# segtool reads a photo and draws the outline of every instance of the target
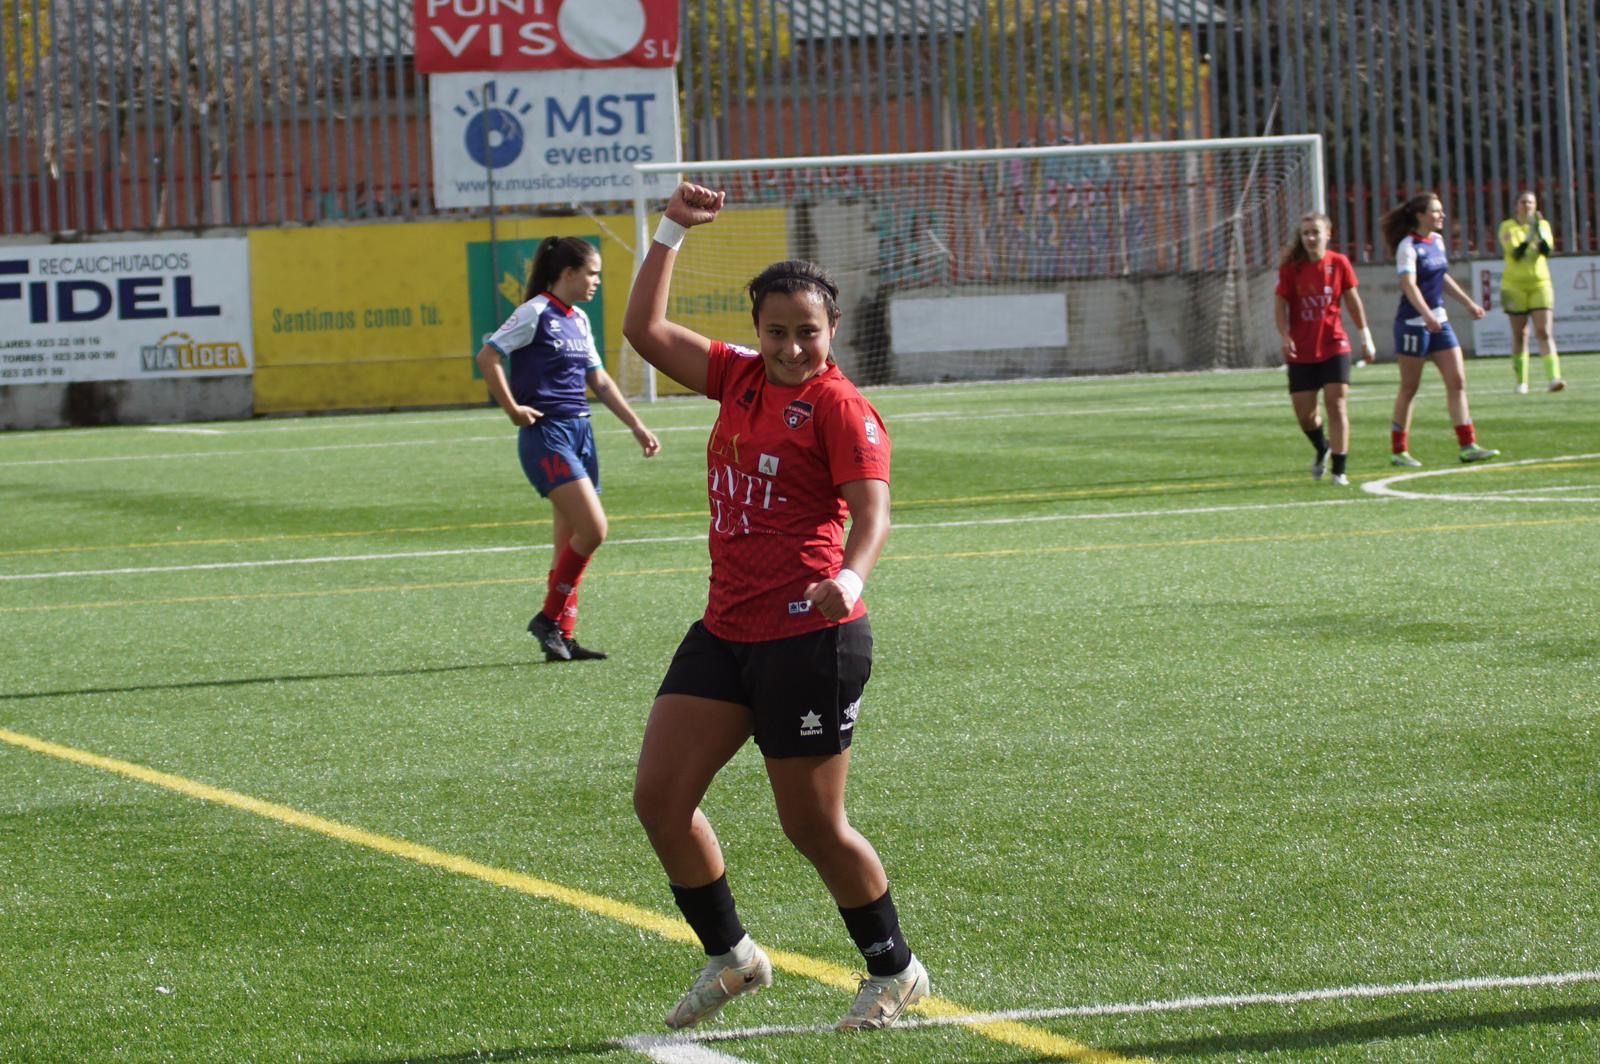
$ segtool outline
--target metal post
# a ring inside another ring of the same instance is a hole
[[[481,94],[481,104],[483,121],[481,132],[482,137],[481,150],[483,155],[486,179],[491,269],[491,287],[494,294],[494,312],[490,317],[499,318],[498,304],[499,282],[497,228],[494,189],[494,169],[491,159],[489,104],[494,90],[493,80],[483,83]]]

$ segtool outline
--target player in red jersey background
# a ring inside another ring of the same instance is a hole
[[[1295,239],[1286,247],[1281,260],[1275,303],[1275,319],[1287,365],[1290,396],[1297,421],[1317,453],[1311,468],[1313,479],[1323,478],[1331,451],[1333,483],[1346,486],[1349,430],[1347,410],[1351,344],[1341,322],[1341,306],[1348,310],[1362,340],[1364,362],[1372,362],[1376,349],[1357,288],[1357,277],[1347,257],[1328,248],[1332,222],[1324,213],[1310,212],[1301,217]],[[1317,409],[1319,391],[1326,411],[1326,429]]]
[[[701,942],[709,962],[665,1020],[673,1029],[692,1026],[714,1015],[734,996],[772,984],[772,963],[739,921],[719,841],[699,805],[714,777],[752,736],[760,750],[784,833],[822,877],[869,970],[840,1029],[885,1028],[928,991],[928,976],[904,940],[884,869],[875,849],[849,822],[844,805],[851,742],[872,661],[872,635],[861,594],[890,529],[890,438],[877,412],[833,362],[830,351],[840,312],[837,287],[819,266],[799,260],[770,265],[749,284],[759,351],[709,339],[665,317],[675,254],[690,227],[715,221],[725,194],[687,183],[676,188],[633,286],[623,325],[626,338],[644,359],[681,384],[721,404],[707,449],[711,581],[707,610],[684,637],[657,693],[645,731],[635,783],[635,809],[668,876],[677,905]]]

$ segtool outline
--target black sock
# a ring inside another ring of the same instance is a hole
[[[700,940],[707,955],[716,956],[730,951],[746,934],[737,914],[734,900],[725,874],[712,883],[693,888],[670,884],[677,906]]]
[[[1330,449],[1324,426],[1320,425],[1312,430],[1303,430],[1305,435],[1315,448],[1318,455],[1322,455]]]
[[[1346,470],[1346,465],[1348,457],[1348,453],[1339,453],[1335,452],[1332,456],[1332,471],[1334,475],[1343,475]]]
[[[848,930],[865,960],[870,975],[879,976],[895,975],[905,970],[911,959],[911,952],[901,933],[897,911],[888,890],[881,898],[864,906],[838,909]]]

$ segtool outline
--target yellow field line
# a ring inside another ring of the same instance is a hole
[[[1138,542],[1008,548],[923,554],[886,554],[879,563],[891,562],[1010,557],[1134,550],[1144,551],[1184,547],[1241,545],[1466,532],[1513,527],[1529,528],[1600,522],[1600,516],[1575,517],[1397,527],[1363,530],[1332,530],[1247,536],[1213,537]],[[0,607],[0,615],[75,610],[97,610],[144,606],[196,604],[478,588],[509,585],[544,584],[545,576],[538,576],[271,592],[203,595]],[[705,565],[591,573],[585,579],[704,573]]]
[[[684,921],[619,901],[425,846],[380,834],[169,773],[0,728],[0,741],[43,755],[103,771],[193,798],[238,810],[345,843],[551,901],[679,943],[700,945]],[[1013,1021],[969,1023],[977,1034],[1052,1059],[1102,1064],[1132,1060]],[[844,967],[796,953],[774,950],[768,954],[776,968],[849,993],[857,988],[858,975]],[[931,996],[913,1008],[924,1015],[947,1018],[972,1015],[974,1010]]]

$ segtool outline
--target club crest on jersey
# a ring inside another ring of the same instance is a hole
[[[788,404],[783,411],[783,418],[787,426],[791,429],[799,429],[811,419],[813,408],[811,404],[807,402],[797,400]]]
[[[865,427],[865,435],[867,440],[870,444],[877,445],[879,442],[879,430],[877,421],[873,417],[869,416],[864,419]]]

